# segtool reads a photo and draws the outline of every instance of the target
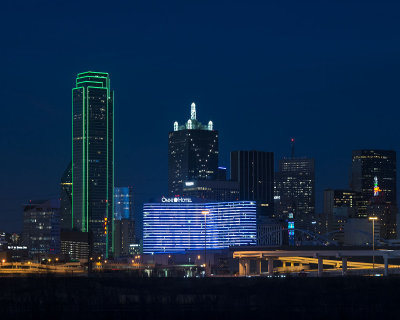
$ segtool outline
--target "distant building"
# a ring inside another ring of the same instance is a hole
[[[4,232],[0,231],[0,252],[3,248],[3,246],[7,246],[8,242],[7,240],[7,236],[6,232]]]
[[[113,254],[114,188],[114,92],[110,86],[110,79],[108,73],[87,71],[79,74],[76,79],[76,86],[72,91],[73,120],[72,127],[73,142],[72,155],[73,188],[72,201],[72,213],[74,229],[92,234],[91,246],[94,253],[107,257]]]
[[[397,239],[397,207],[393,205],[388,204],[379,194],[371,199],[370,203],[367,208],[367,214],[370,218],[370,216],[374,216],[379,218],[380,226],[380,238],[387,240]]]
[[[130,219],[115,220],[115,257],[130,256],[130,251],[131,245],[136,244],[135,229],[135,222]]]
[[[259,216],[272,216],[274,212],[274,156],[273,152],[253,151],[235,151],[231,152],[231,181],[237,181],[239,185],[239,200],[245,200],[256,201],[259,208]]]
[[[373,240],[372,226],[372,222],[367,219],[363,218],[351,218],[353,219],[348,219],[344,225],[344,245],[353,245],[351,246],[363,245],[372,246]],[[380,223],[378,220],[375,224],[375,243],[380,243]]]
[[[51,200],[31,201],[24,206],[23,231],[23,244],[27,246],[30,255],[32,256],[40,254],[58,254],[60,251],[60,215],[59,217],[60,205],[58,198],[57,200]]]
[[[324,192],[324,215],[326,219],[327,228],[328,232],[335,236],[334,232],[337,232],[341,230],[343,224],[347,218],[355,217],[356,215],[357,204],[360,198],[360,194],[358,192],[350,190],[339,190],[325,189]]]
[[[220,166],[218,167],[217,176],[217,180],[222,181],[226,181],[227,179],[227,171],[226,167],[222,167]]]
[[[279,170],[275,175],[275,196],[279,197],[279,204],[276,210],[278,216],[285,218],[287,217],[289,213],[293,213],[294,217],[297,221],[315,215],[315,170],[314,159],[306,158],[284,158],[279,161]]]
[[[357,217],[364,218],[370,216],[377,216],[380,221],[381,239],[396,239],[397,196],[397,185],[396,152],[391,150],[355,150],[352,154],[352,163],[351,188],[361,194],[357,210]]]
[[[201,180],[199,181],[186,181],[183,183],[182,194],[183,197],[189,197],[205,199],[217,201],[235,201],[239,200],[239,185],[237,181],[215,180]]]
[[[70,162],[68,166],[64,172],[61,178],[60,189],[60,225],[62,230],[70,230],[73,228],[72,219],[72,162]]]
[[[133,187],[115,187],[114,190],[114,195],[115,199],[114,203],[115,205],[114,216],[116,220],[127,219],[133,220],[134,218],[133,205]]]
[[[197,120],[196,111],[196,106],[192,102],[191,109],[191,118],[184,124],[179,126],[178,122],[174,122],[174,131],[169,133],[168,156],[168,188],[170,196],[182,195],[182,188],[185,181],[215,180],[218,176],[218,131],[214,130],[212,121],[209,121],[207,125],[203,125]]]
[[[356,150],[352,152],[352,170],[350,186],[352,190],[360,192],[361,197],[357,213],[358,217],[368,217],[367,208],[370,204],[371,199],[374,197],[375,178],[377,179],[379,191],[377,192],[380,194],[382,202],[388,205],[397,206],[396,195],[397,190],[396,177],[396,152],[389,150]]]
[[[87,260],[89,257],[89,236],[87,232],[73,231],[61,231],[61,254],[68,255],[70,259],[74,260],[78,260],[82,259]]]
[[[257,246],[281,246],[283,243],[283,225],[271,219],[263,219],[263,221],[258,223],[257,228]]]
[[[183,252],[187,250],[222,249],[232,246],[249,245],[255,245],[257,233],[256,224],[256,203],[252,201],[218,202],[205,203],[196,201],[195,199],[174,197],[170,198],[162,198],[162,201],[158,203],[147,203],[143,205],[143,253],[156,253]]]

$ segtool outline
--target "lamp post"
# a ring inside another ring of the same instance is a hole
[[[206,218],[209,213],[209,211],[207,210],[203,210],[205,211],[202,211],[203,216],[204,214],[205,222],[205,238],[204,257],[205,265],[204,263],[205,269],[205,275],[207,275],[207,264],[206,253],[207,237],[206,233],[207,231],[207,222]]]
[[[372,231],[373,237],[373,272],[374,272],[375,256],[375,236],[374,225],[376,220],[378,220],[378,217],[369,217],[369,220],[372,221],[373,225]]]

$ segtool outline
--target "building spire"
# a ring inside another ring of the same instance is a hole
[[[191,104],[191,120],[196,120],[196,106],[194,102]]]

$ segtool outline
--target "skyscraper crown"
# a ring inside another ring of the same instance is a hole
[[[196,105],[194,102],[191,105],[191,111],[190,118],[185,124],[181,125],[180,126],[176,120],[174,123],[174,131],[185,130],[206,130],[213,131],[213,122],[210,120],[207,125],[202,125],[202,123],[197,120]]]

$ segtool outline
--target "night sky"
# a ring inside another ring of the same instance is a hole
[[[71,92],[77,73],[90,70],[108,72],[115,92],[115,180],[117,186],[134,185],[137,214],[143,202],[167,193],[167,140],[174,121],[184,122],[190,117],[190,102],[196,102],[198,119],[204,123],[213,120],[215,128],[220,131],[220,165],[229,166],[229,152],[236,149],[255,149],[275,152],[275,159],[290,155],[290,137],[296,137],[296,155],[314,157],[316,162],[317,211],[322,212],[323,188],[347,188],[352,149],[364,148],[399,149],[400,21],[400,3],[335,1],[264,1],[260,2],[240,1],[128,1],[124,2],[112,1],[2,1],[0,7],[1,108],[0,129],[1,170],[0,191],[0,231],[22,231],[22,205],[30,199],[58,198],[60,177],[71,159]]]

